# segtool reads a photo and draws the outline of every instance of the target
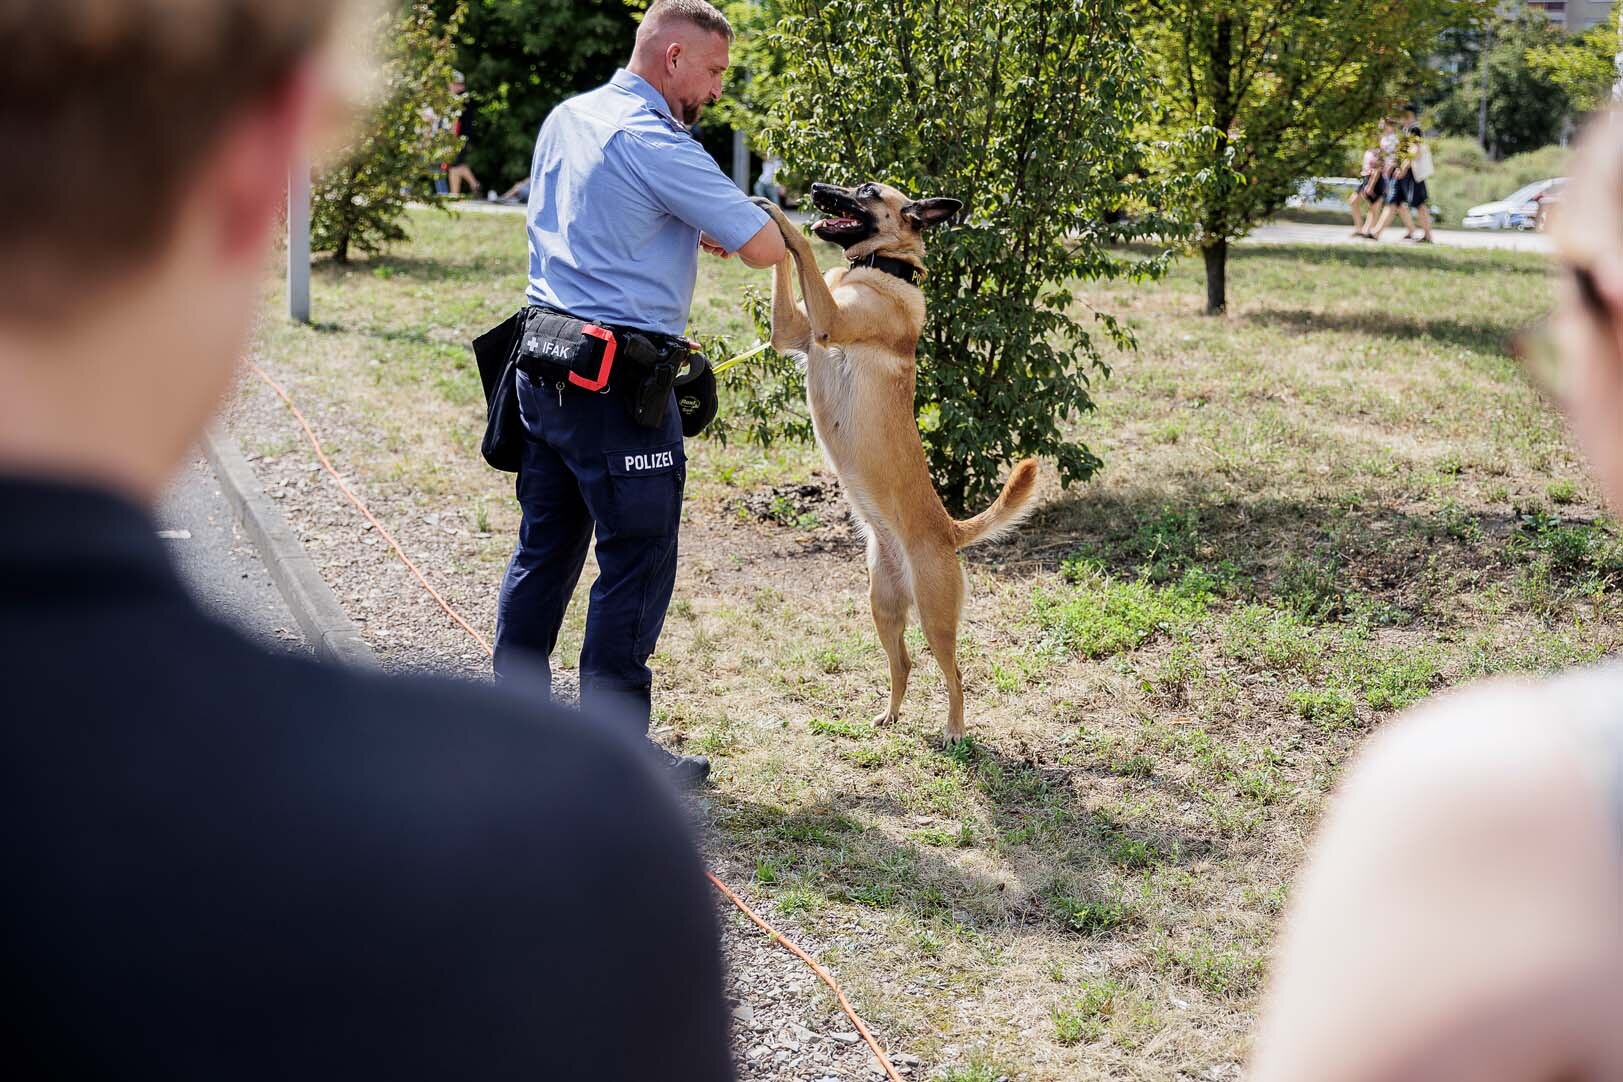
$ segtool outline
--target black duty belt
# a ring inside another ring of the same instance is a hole
[[[695,344],[686,338],[625,326],[584,319],[551,307],[533,305],[524,310],[516,360],[517,368],[557,389],[560,399],[567,388],[589,393],[618,393],[627,397],[627,408],[636,422],[647,427],[660,427],[673,389],[695,381],[709,372],[709,362]]]
[[[699,356],[697,345],[687,339],[630,326],[587,320],[548,306],[533,305],[526,309],[518,366],[533,377],[540,377],[550,385],[562,384],[586,392],[636,390],[651,372],[670,366],[674,377]]]

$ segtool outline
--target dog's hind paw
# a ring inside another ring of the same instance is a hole
[[[877,728],[886,727],[895,724],[899,719],[899,713],[886,710],[875,716],[872,723]]]

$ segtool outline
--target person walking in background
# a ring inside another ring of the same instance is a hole
[[[1442,696],[1380,730],[1341,784],[1293,898],[1261,1016],[1248,1082],[1611,1082],[1623,1078],[1623,665],[1615,661],[1547,680],[1505,679]],[[1602,116],[1590,125],[1573,163],[1572,179],[1553,223],[1561,272],[1557,310],[1543,331],[1525,336],[1519,350],[1534,380],[1565,406],[1574,433],[1613,509],[1623,511],[1623,128],[1622,117]]]
[[[1379,152],[1379,168],[1374,185],[1378,198],[1371,200],[1371,207],[1365,219],[1365,228],[1360,235],[1366,240],[1379,240],[1380,234],[1390,216],[1382,211],[1383,206],[1388,210],[1397,197],[1396,174],[1400,141],[1395,122],[1391,117],[1382,117],[1379,128],[1380,132],[1377,144]]]
[[[451,89],[457,100],[457,111],[452,122],[453,132],[461,139],[457,154],[446,169],[449,194],[458,198],[466,187],[477,198],[483,187],[466,160],[474,129],[471,110],[466,99],[466,86],[461,72],[453,72]]]
[[[1405,225],[1404,240],[1418,240],[1424,243],[1432,243],[1430,211],[1428,206],[1429,194],[1425,181],[1432,175],[1433,169],[1430,151],[1424,141],[1422,130],[1416,122],[1416,115],[1412,108],[1405,110],[1402,124],[1397,130],[1397,145],[1393,178],[1389,185],[1389,200],[1374,231],[1377,237],[1390,224],[1394,211],[1401,215]],[[1415,213],[1420,213],[1423,232],[1417,239],[1415,227]]]
[[[784,203],[784,189],[776,181],[777,174],[782,165],[782,160],[775,155],[764,160],[761,172],[753,189],[755,195],[769,200],[781,207]]]
[[[269,652],[203,612],[184,589],[151,511],[229,391],[260,307],[290,169],[307,158],[313,118],[338,111],[323,89],[343,82],[328,43],[336,0],[8,0],[0,5],[0,121],[9,154],[44,171],[0,171],[0,649],[5,753],[0,758],[0,846],[6,873],[0,929],[6,1058],[19,1078],[218,1080],[433,1078],[722,1082],[733,1077],[716,918],[683,809],[621,722],[557,709],[519,687],[359,672]]]
[[[1408,206],[1418,218],[1422,235],[1414,239],[1420,243],[1433,243],[1432,218],[1429,203],[1428,180],[1434,175],[1435,169],[1430,147],[1426,142],[1422,128],[1417,123],[1411,123],[1409,129],[1410,137],[1408,175],[1411,182],[1408,194]]]
[[[1380,172],[1380,152],[1377,145],[1366,149],[1362,158],[1358,186],[1347,199],[1355,228],[1351,236],[1364,237],[1367,223],[1373,221],[1380,202],[1379,190]]]

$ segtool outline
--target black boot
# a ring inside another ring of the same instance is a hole
[[[677,755],[656,744],[654,750],[656,763],[675,787],[682,789],[696,789],[704,784],[710,771],[710,761],[704,756]]]

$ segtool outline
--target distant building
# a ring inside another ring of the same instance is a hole
[[[1594,25],[1611,21],[1613,0],[1526,0],[1525,5],[1529,9],[1541,10],[1555,23],[1571,33],[1581,33]]]

